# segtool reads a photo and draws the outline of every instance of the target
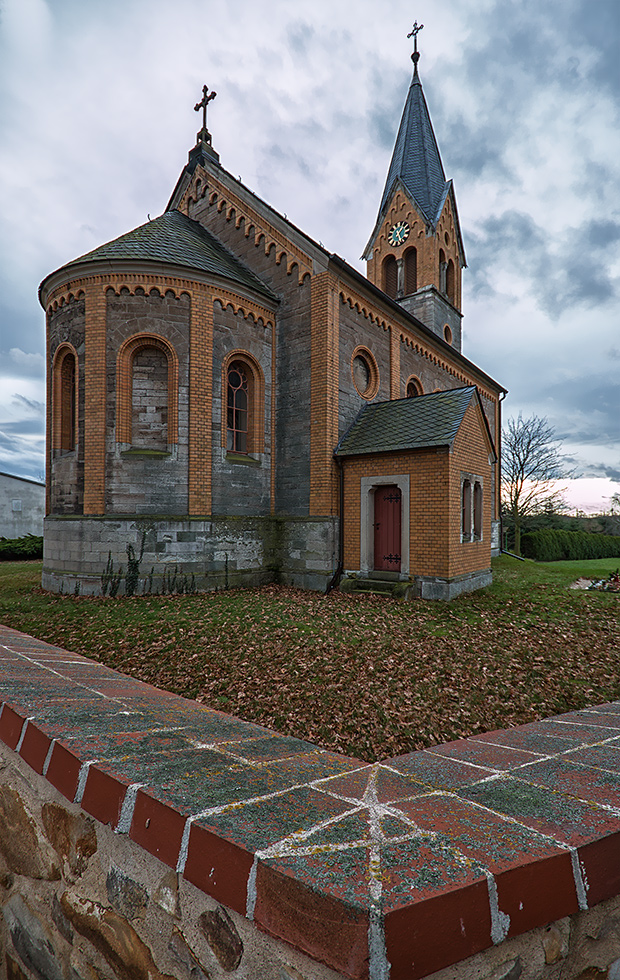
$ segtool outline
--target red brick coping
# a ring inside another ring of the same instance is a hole
[[[369,765],[272,732],[156,689],[92,661],[0,626],[0,739],[62,794],[97,819],[124,834],[220,902],[253,920],[257,928],[285,941],[346,976],[376,980],[420,978],[511,937],[620,894],[620,703],[599,706],[516,728],[478,736]]]

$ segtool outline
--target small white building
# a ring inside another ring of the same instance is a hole
[[[0,537],[11,538],[17,538],[29,534],[43,536],[43,524],[45,513],[45,484],[37,481],[0,472]]]

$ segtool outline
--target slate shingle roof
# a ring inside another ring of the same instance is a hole
[[[414,71],[402,117],[379,210],[380,214],[390,195],[394,182],[399,178],[412,196],[430,224],[435,226],[450,186],[446,178],[433,128],[418,73]]]
[[[341,439],[335,454],[339,456],[347,456],[389,452],[452,445],[469,403],[478,396],[474,385],[450,390],[409,398],[368,404],[362,410],[355,421]]]
[[[275,299],[275,295],[255,274],[231,253],[202,225],[176,210],[171,210],[158,217],[68,263],[72,266],[102,260],[148,260],[182,266],[221,276]]]

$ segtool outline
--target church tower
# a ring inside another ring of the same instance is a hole
[[[404,108],[382,197],[375,226],[362,258],[367,259],[367,277],[435,333],[460,351],[461,347],[461,271],[466,264],[453,183],[446,178],[418,71],[417,33],[423,28],[416,23],[410,36],[414,37],[413,76]]]

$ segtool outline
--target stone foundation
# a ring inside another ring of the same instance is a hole
[[[325,589],[337,566],[338,522],[336,518],[254,517],[216,517],[206,518],[135,516],[114,518],[54,517],[45,520],[43,588],[55,592],[101,595],[122,571],[117,594],[125,594],[129,544],[139,559],[143,535],[144,548],[139,567],[136,594],[253,587],[275,582],[321,591]]]

